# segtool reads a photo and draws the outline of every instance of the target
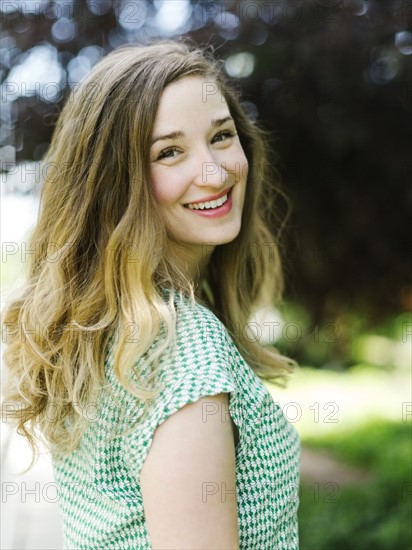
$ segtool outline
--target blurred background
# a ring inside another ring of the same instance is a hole
[[[250,116],[272,132],[273,161],[288,199],[279,195],[278,211],[286,220],[280,239],[286,282],[285,300],[271,316],[280,322],[275,344],[302,366],[284,390],[267,385],[289,421],[295,424],[303,442],[299,516],[301,550],[388,549],[411,549],[412,461],[411,457],[412,413],[411,379],[412,307],[411,216],[412,2],[404,0],[250,0],[238,1],[162,0],[2,1],[0,7],[2,30],[0,44],[1,102],[0,159],[1,171],[1,287],[3,304],[24,280],[26,250],[25,236],[36,220],[41,173],[39,162],[49,145],[54,125],[68,93],[102,56],[123,43],[146,43],[154,38],[188,36],[196,42],[213,46]],[[2,549],[61,548],[61,531],[57,506],[58,496],[46,451],[29,474],[17,476],[17,471],[28,465],[29,455],[25,442],[2,425]]]

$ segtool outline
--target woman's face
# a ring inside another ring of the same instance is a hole
[[[241,217],[244,202],[248,163],[236,132],[236,128],[225,100],[215,84],[200,77],[190,76],[177,81],[167,86],[163,92],[155,121],[150,154],[150,173],[156,199],[163,213],[170,238],[180,244],[185,245],[195,252],[197,257],[211,252],[215,245],[231,242],[239,233],[241,226]]]

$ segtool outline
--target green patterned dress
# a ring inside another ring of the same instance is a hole
[[[295,550],[299,547],[297,522],[300,445],[296,430],[285,418],[280,407],[240,354],[224,326],[210,310],[197,303],[193,309],[186,299],[175,296],[174,301],[177,317],[177,335],[173,361],[165,360],[160,379],[165,382],[163,390],[155,400],[144,422],[136,422],[142,410],[142,402],[120,385],[113,371],[113,346],[108,347],[105,364],[107,383],[95,408],[91,407],[88,416],[91,421],[77,450],[68,455],[52,453],[54,470],[64,531],[64,548],[90,550],[105,549],[144,550],[151,549],[139,480],[140,471],[148,453],[155,429],[171,415],[185,405],[205,396],[229,392],[229,412],[239,431],[239,442],[236,447],[236,481],[240,550]],[[136,365],[144,372],[144,355]]]

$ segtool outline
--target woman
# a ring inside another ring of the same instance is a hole
[[[249,317],[263,304],[274,304],[282,295],[282,274],[280,260],[268,222],[274,196],[265,147],[265,134],[247,117],[210,54],[179,41],[160,41],[149,46],[123,46],[103,58],[69,97],[60,116],[43,167],[44,178],[38,222],[30,238],[38,253],[29,266],[28,282],[21,296],[10,303],[3,319],[10,333],[4,359],[8,372],[5,401],[19,404],[13,418],[36,452],[36,425],[51,450],[64,526],[65,548],[180,549],[230,548],[275,550],[299,548],[297,529],[299,441],[260,379],[280,382],[295,364],[272,347],[265,347],[246,330]]]

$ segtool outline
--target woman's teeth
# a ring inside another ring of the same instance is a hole
[[[218,199],[211,201],[192,204],[185,205],[190,209],[211,209],[222,206],[228,199],[228,193]]]

